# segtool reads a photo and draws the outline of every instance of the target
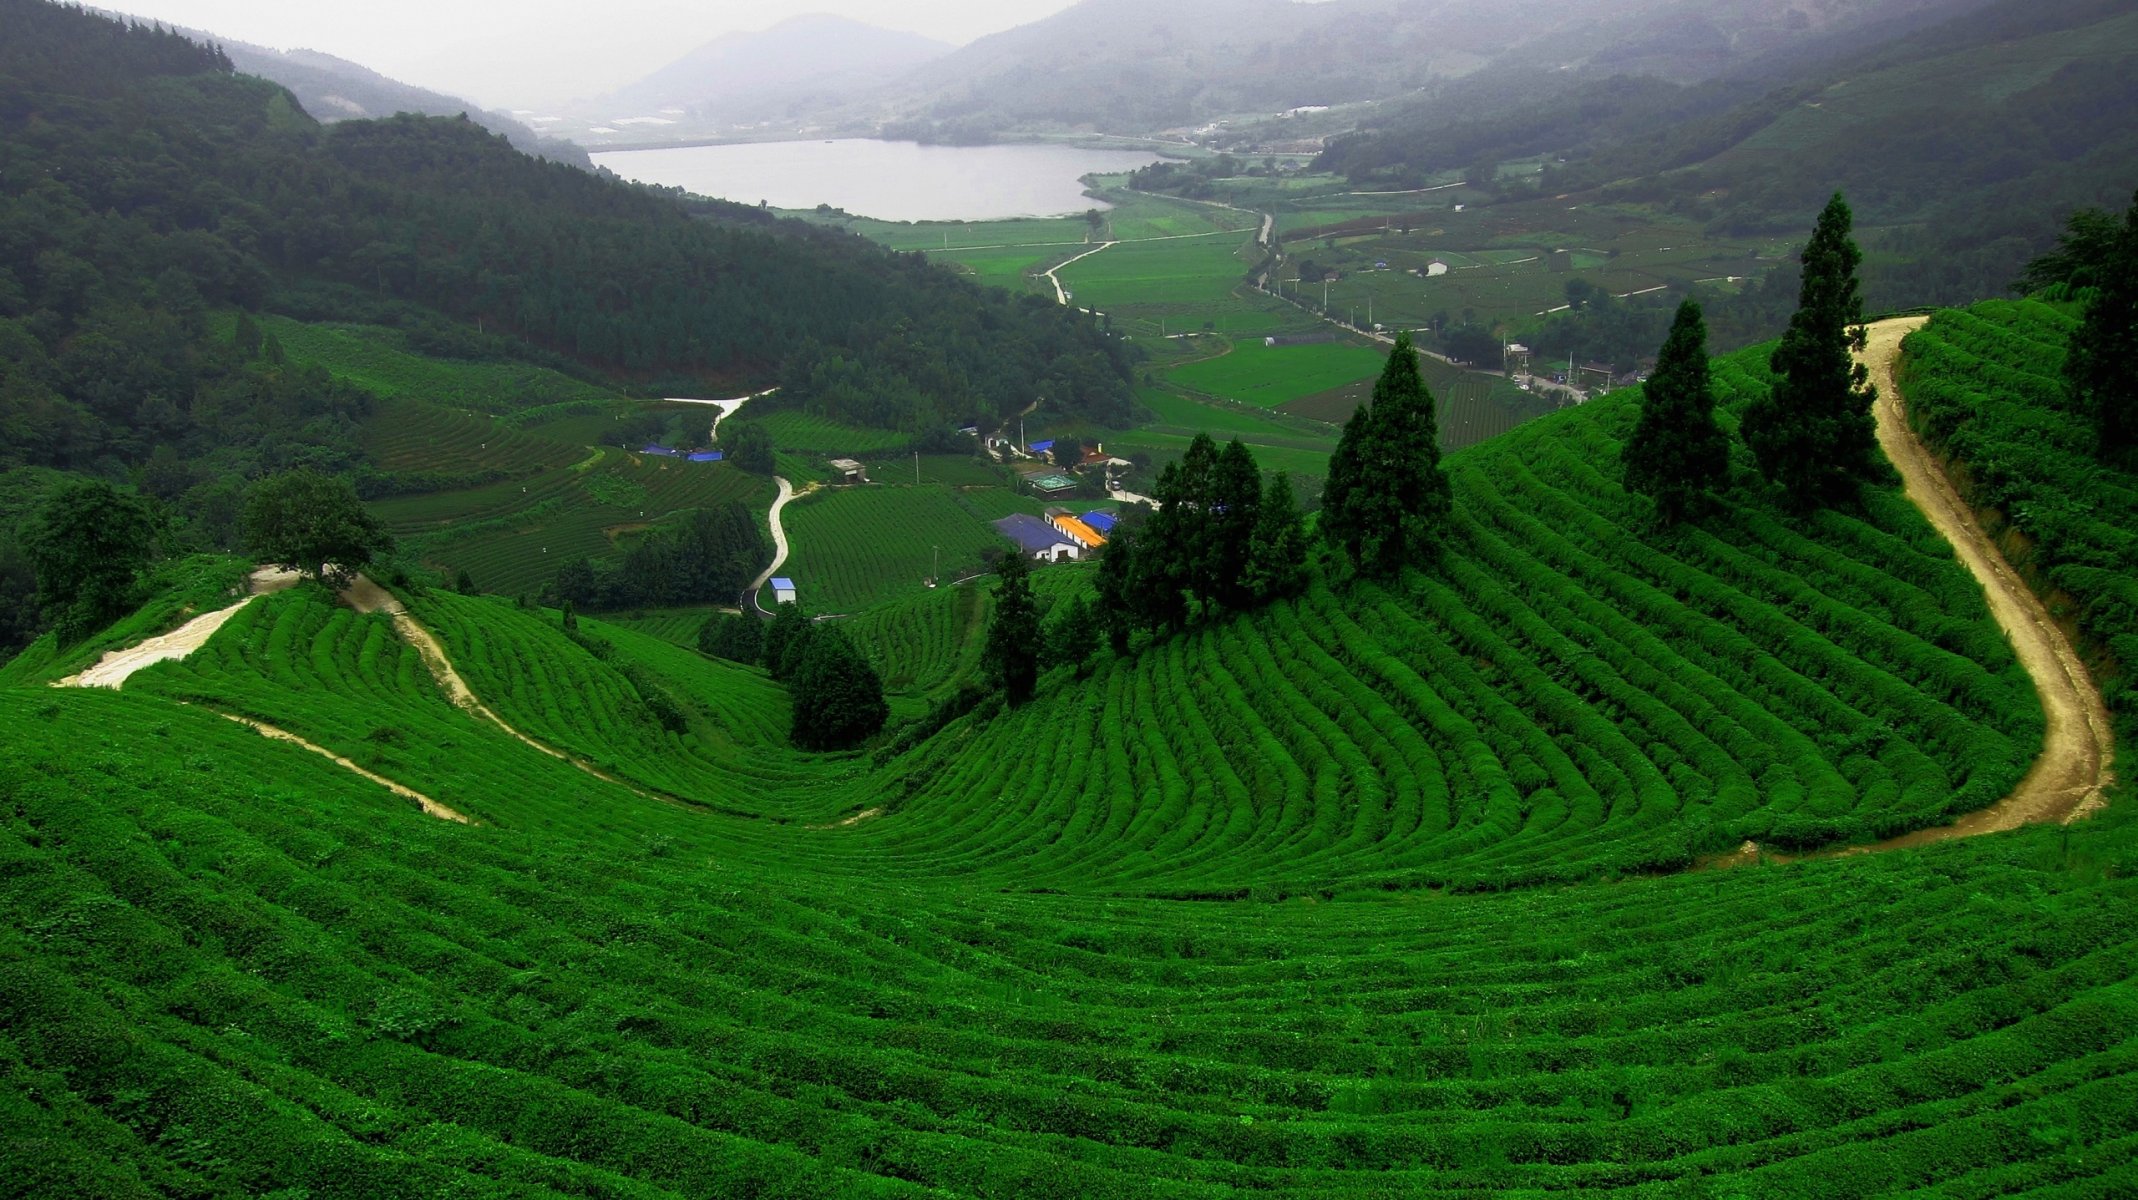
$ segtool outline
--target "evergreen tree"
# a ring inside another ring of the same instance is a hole
[[[1235,437],[1220,453],[1213,473],[1207,516],[1208,560],[1210,572],[1205,593],[1223,607],[1242,610],[1256,602],[1248,578],[1253,537],[1259,521],[1263,489],[1260,470],[1248,448]]]
[[[1097,619],[1112,651],[1117,655],[1127,655],[1131,634],[1140,624],[1134,601],[1134,576],[1141,522],[1138,518],[1125,514],[1118,522],[1101,553],[1095,579]]]
[[[1288,473],[1278,471],[1264,491],[1251,537],[1243,579],[1250,602],[1258,605],[1300,594],[1306,587],[1308,541]]]
[[[2138,317],[2138,195],[2102,251],[2103,264],[2085,301],[2081,325],[2073,332],[2064,366],[2065,384],[2075,406],[2094,420],[2099,454],[2105,459],[2119,459],[2138,442]]]
[[[811,628],[801,660],[794,669],[791,687],[793,699],[792,741],[803,749],[821,751],[855,747],[880,731],[889,715],[880,677],[841,630],[832,625]]]
[[[1357,569],[1370,577],[1390,578],[1425,559],[1442,540],[1452,509],[1452,487],[1441,469],[1435,403],[1425,386],[1408,332],[1400,333],[1373,391],[1371,407],[1359,410],[1347,424],[1331,464],[1329,484],[1324,493],[1324,536],[1345,550]]]
[[[1362,483],[1366,445],[1372,420],[1368,408],[1361,404],[1342,428],[1338,444],[1332,455],[1323,493],[1318,532],[1327,544],[1343,551],[1352,561],[1357,561],[1362,551],[1361,535],[1353,505]]]
[[[762,662],[774,679],[784,681],[788,678],[786,668],[789,648],[806,637],[813,627],[799,604],[788,603],[775,606],[776,611],[765,629],[762,640]]]
[[[999,582],[983,654],[983,665],[991,681],[1002,688],[1010,705],[1019,705],[1031,698],[1037,682],[1039,652],[1042,646],[1039,612],[1030,587],[1030,568],[1021,554],[1006,554],[997,564]]]
[[[1099,630],[1097,615],[1090,601],[1080,592],[1060,607],[1046,626],[1046,665],[1051,666],[1072,666],[1080,679],[1083,675],[1088,661],[1098,648]]]
[[[1714,419],[1704,321],[1699,304],[1688,299],[1679,306],[1670,332],[1658,355],[1657,366],[1645,385],[1641,413],[1622,453],[1623,476],[1626,489],[1653,497],[1659,518],[1669,526],[1696,512],[1712,492],[1726,485],[1728,470],[1728,439]]]
[[[1803,255],[1799,305],[1769,364],[1778,377],[1772,391],[1747,406],[1741,430],[1764,475],[1783,489],[1789,506],[1804,511],[1855,499],[1863,482],[1878,475],[1873,390],[1867,383],[1868,369],[1851,357],[1865,345],[1857,271],[1862,255],[1850,235],[1852,213],[1837,192],[1821,214]]]
[[[716,614],[702,625],[697,640],[698,649],[705,654],[738,663],[755,664],[763,659],[767,622],[746,614]]]

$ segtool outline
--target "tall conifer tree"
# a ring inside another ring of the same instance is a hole
[[[1326,538],[1344,548],[1362,574],[1387,579],[1428,556],[1444,535],[1452,505],[1451,487],[1440,465],[1435,404],[1425,386],[1408,332],[1400,333],[1374,389],[1370,408],[1359,410],[1346,426],[1331,464],[1330,477],[1324,496],[1323,528]]]
[[[1641,414],[1622,454],[1624,486],[1654,499],[1658,517],[1670,526],[1697,512],[1711,493],[1727,483],[1729,443],[1714,419],[1703,313],[1695,301],[1681,303],[1668,336],[1659,353],[1656,368],[1645,385]]]
[[[2138,195],[2132,205],[2113,234],[2104,238],[2102,261],[2084,306],[2082,324],[2072,334],[2064,368],[2066,386],[2075,405],[2093,419],[2102,458],[2120,458],[2138,442],[2138,341]]]
[[[1042,647],[1040,616],[1030,586],[1030,569],[1020,552],[1005,555],[997,565],[998,585],[993,616],[990,623],[982,658],[990,677],[1002,687],[1010,705],[1019,705],[1031,698],[1037,682],[1038,656]]]
[[[1803,255],[1799,306],[1769,363],[1779,377],[1770,393],[1747,407],[1741,429],[1764,474],[1782,488],[1790,505],[1802,511],[1853,500],[1864,482],[1878,473],[1873,405],[1876,393],[1867,382],[1867,369],[1851,357],[1865,345],[1857,270],[1862,255],[1850,235],[1852,213],[1838,192],[1822,212]]]

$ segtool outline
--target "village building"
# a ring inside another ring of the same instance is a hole
[[[864,465],[858,461],[848,458],[829,459],[829,465],[838,477],[837,482],[844,484],[867,483]]]
[[[1025,556],[1039,562],[1071,561],[1082,557],[1084,547],[1040,518],[1020,512],[993,522],[994,527],[1018,546]]]
[[[773,589],[775,604],[792,604],[797,602],[797,591],[794,583],[789,577],[774,577],[768,582]]]

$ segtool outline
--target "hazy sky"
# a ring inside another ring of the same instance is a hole
[[[356,61],[399,80],[472,99],[493,108],[538,108],[601,93],[633,81],[721,33],[761,29],[793,16],[824,12],[959,43],[1035,20],[1070,6],[1067,0],[399,0],[91,0],[105,7],[279,49],[310,48]]]

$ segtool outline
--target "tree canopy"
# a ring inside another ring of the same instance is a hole
[[[155,521],[146,503],[103,482],[78,480],[63,483],[48,495],[18,536],[36,577],[36,601],[64,643],[76,641],[125,613],[132,606],[138,576],[156,554]]]
[[[1370,407],[1362,406],[1347,423],[1332,459],[1323,497],[1321,529],[1325,539],[1342,550],[1364,576],[1386,579],[1429,559],[1443,539],[1452,509],[1452,488],[1441,466],[1435,403],[1423,381],[1409,332],[1399,333],[1372,394]]]
[[[1799,305],[1769,363],[1778,377],[1774,387],[1747,407],[1740,428],[1764,475],[1783,490],[1784,502],[1800,512],[1855,500],[1862,484],[1879,474],[1872,390],[1866,368],[1852,357],[1865,343],[1857,269],[1863,256],[1850,235],[1851,215],[1846,200],[1837,192],[1823,210],[1803,254]]]
[[[995,568],[999,580],[983,653],[983,665],[990,680],[1003,689],[1007,702],[1014,706],[1031,699],[1037,680],[1038,660],[1043,648],[1039,612],[1030,587],[1030,568],[1021,552],[1002,555]]]
[[[2112,232],[2100,236],[2094,253],[2100,261],[2087,275],[2092,281],[2086,291],[2081,325],[2073,332],[2064,365],[2064,379],[2073,404],[2093,420],[2100,454],[2105,458],[2122,459],[2138,441],[2138,349],[2138,195],[2131,206]]]
[[[395,539],[365,509],[349,478],[301,470],[270,477],[254,485],[246,499],[242,518],[246,550],[260,560],[308,573],[337,588],[347,587],[362,568],[392,550]]]
[[[1710,495],[1728,482],[1729,440],[1714,419],[1705,326],[1699,305],[1689,300],[1680,304],[1669,334],[1660,351],[1655,369],[1644,386],[1641,412],[1621,454],[1626,489],[1652,497],[1661,522],[1672,525],[1697,512]]]

